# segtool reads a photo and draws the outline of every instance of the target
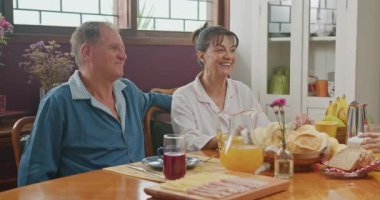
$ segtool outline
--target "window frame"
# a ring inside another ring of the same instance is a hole
[[[130,0],[128,7],[132,9],[126,19],[130,21],[130,28],[126,29],[120,29],[121,36],[127,45],[133,44],[134,45],[192,45],[191,39],[191,33],[187,32],[163,31],[137,30],[137,0]],[[72,33],[76,27],[47,26],[39,25],[14,25],[15,29],[15,33],[11,37],[12,39],[8,43],[17,43],[34,42],[43,38],[47,37],[58,42],[66,42],[69,40]],[[217,0],[214,4],[214,12],[213,21],[217,24],[229,28],[230,10],[230,0]],[[2,0],[2,3],[0,4],[3,15],[13,24],[13,0]]]

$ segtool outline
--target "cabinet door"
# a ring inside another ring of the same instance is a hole
[[[336,38],[338,38],[337,31],[340,28],[338,22],[337,18],[339,10],[337,6],[337,0],[305,0],[304,3],[303,47],[303,73],[302,96],[302,111],[307,113],[313,120],[321,120],[325,114],[325,109],[329,103],[329,101],[334,101],[335,97],[335,79],[337,71],[336,68]]]
[[[271,121],[275,120],[273,112],[269,105],[275,98],[284,98],[287,100],[286,113],[286,121],[293,120],[296,114],[300,112],[301,108],[301,85],[302,47],[302,1],[294,0],[261,0],[260,7],[259,26],[259,36],[258,45],[253,45],[259,56],[257,61],[253,61],[256,65],[253,71],[253,83],[259,86],[259,93],[260,101],[263,107]]]

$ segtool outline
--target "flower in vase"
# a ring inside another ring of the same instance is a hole
[[[4,16],[0,13],[0,48],[7,44],[7,40],[10,39],[6,36],[8,35],[12,33],[13,33],[13,25],[9,22],[8,22]],[[0,56],[2,55],[0,50]],[[1,66],[3,64],[1,63],[0,63]]]
[[[280,139],[281,139],[282,146],[285,150],[286,146],[286,132],[285,119],[285,115],[284,108],[283,108],[286,104],[286,99],[282,98],[278,98],[280,99],[275,99],[270,105],[274,111],[274,113],[279,124],[281,133]]]
[[[75,67],[73,57],[70,53],[59,51],[60,45],[53,41],[49,41],[47,44],[43,41],[38,41],[38,42],[31,44],[22,56],[25,60],[19,63],[19,66],[23,68],[27,72],[31,75],[29,82],[30,83],[33,77],[39,79],[41,86],[44,90],[48,90],[52,88],[55,84],[61,83],[67,81],[69,77],[72,73]]]

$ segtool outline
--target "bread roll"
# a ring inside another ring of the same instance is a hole
[[[267,141],[267,146],[272,145],[274,145],[278,147],[281,145],[281,132],[280,127],[278,123],[271,123],[267,126],[266,135],[268,136]]]
[[[316,130],[314,125],[308,124],[304,124],[306,125],[303,125],[296,130],[298,132],[313,131],[315,131]]]
[[[265,128],[261,127],[257,128],[253,131],[252,131],[250,136],[252,141],[254,144],[259,146],[263,148],[267,147],[266,146],[266,139],[267,141],[266,130],[267,130],[265,126]]]
[[[339,143],[337,139],[332,137],[329,137],[330,149],[331,149],[333,154],[337,153],[338,151]]]
[[[309,152],[320,151],[321,147],[324,142],[324,138],[318,133],[320,132],[312,131],[308,131],[304,132],[296,132],[291,135],[289,135],[289,150],[295,153],[304,153]]]

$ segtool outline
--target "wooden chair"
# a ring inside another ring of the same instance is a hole
[[[165,110],[157,106],[153,106],[149,108],[144,119],[144,133],[145,155],[147,157],[152,156],[156,154],[156,149],[162,145],[163,137],[164,134],[173,133],[171,126],[170,117],[170,111]],[[157,92],[172,95],[177,88],[169,89],[153,88],[150,92]]]
[[[166,94],[172,95],[175,91],[177,88],[166,89],[158,88],[153,88],[149,91],[152,92],[156,92]]]
[[[17,120],[14,125],[12,131],[12,143],[15,159],[16,164],[17,168],[18,168],[22,152],[23,148],[22,142],[21,140],[23,136],[29,135],[33,125],[35,118],[35,116],[26,116],[28,117],[24,117]]]

